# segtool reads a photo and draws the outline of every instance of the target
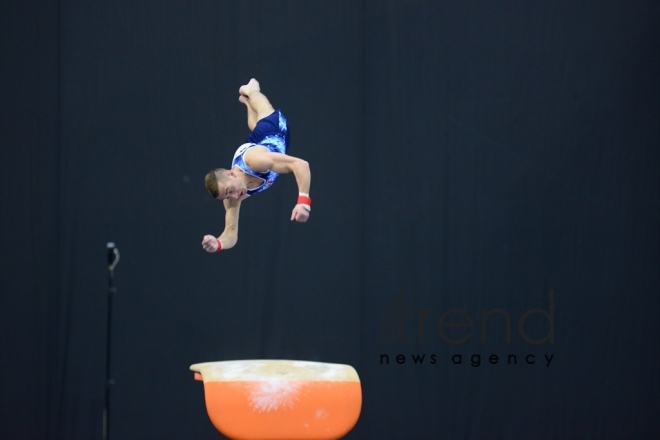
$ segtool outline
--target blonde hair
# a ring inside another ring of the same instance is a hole
[[[218,184],[228,180],[227,170],[223,168],[215,168],[207,173],[205,177],[205,186],[210,195],[214,198],[217,198],[219,195],[219,189]]]

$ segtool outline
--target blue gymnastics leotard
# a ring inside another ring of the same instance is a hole
[[[259,120],[251,134],[248,137],[245,144],[241,145],[235,152],[232,163],[232,168],[236,166],[248,175],[256,177],[264,181],[259,187],[246,190],[248,195],[252,195],[263,191],[270,187],[278,178],[279,174],[271,170],[264,172],[258,172],[251,169],[246,163],[244,159],[245,154],[251,147],[260,146],[267,148],[271,152],[286,154],[289,146],[290,138],[287,120],[279,109],[267,117]]]

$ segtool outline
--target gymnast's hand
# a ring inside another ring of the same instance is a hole
[[[210,253],[213,253],[218,251],[219,245],[218,239],[215,237],[211,235],[205,235],[202,242],[203,249]]]
[[[309,211],[301,204],[297,204],[294,208],[292,212],[291,221],[295,221],[294,220],[298,222],[305,223],[309,217]]]

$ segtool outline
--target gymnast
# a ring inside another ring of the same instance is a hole
[[[252,195],[264,191],[272,185],[281,173],[294,173],[299,192],[297,203],[292,211],[291,220],[303,223],[308,220],[311,209],[311,199],[309,195],[311,176],[309,165],[306,161],[286,154],[290,137],[286,118],[280,110],[275,110],[265,95],[261,93],[258,81],[253,78],[246,84],[239,88],[239,101],[247,106],[247,122],[251,132],[245,143],[238,148],[233,157],[231,169],[215,168],[205,176],[205,186],[213,198],[223,201],[225,209],[225,228],[220,236],[205,235],[202,242],[203,249],[210,253],[226,250],[235,246],[238,238],[238,225],[241,202]]]

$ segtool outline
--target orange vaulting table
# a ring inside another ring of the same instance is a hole
[[[195,372],[195,379],[203,380],[206,406],[211,421],[220,432],[231,439],[250,440],[339,439],[348,433],[355,425],[360,415],[362,400],[360,381],[355,369],[348,365],[292,360],[242,360],[201,363],[192,365],[190,369]]]

